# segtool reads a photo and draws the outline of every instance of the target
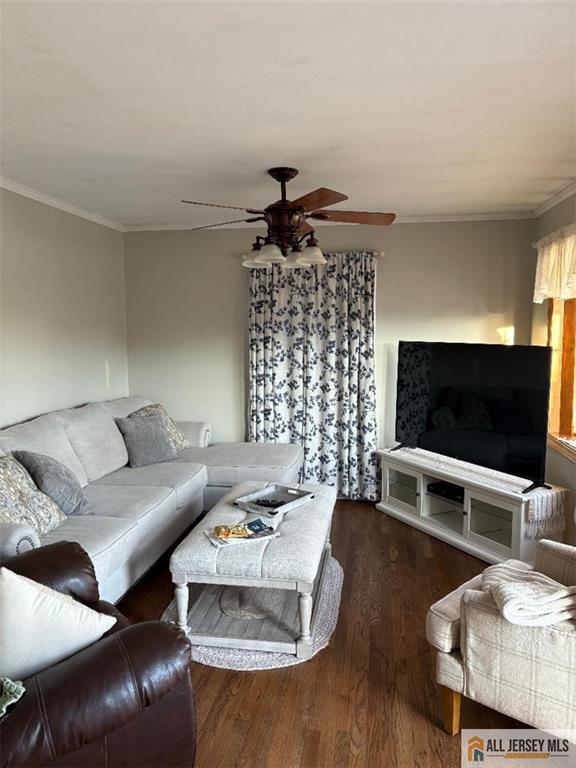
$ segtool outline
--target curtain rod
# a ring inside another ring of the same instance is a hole
[[[340,251],[333,251],[329,249],[325,249],[325,253],[339,254],[342,253],[353,253],[362,252],[374,254],[376,257],[381,258],[387,255],[385,251],[380,251],[373,249],[367,248],[363,249],[347,249]]]

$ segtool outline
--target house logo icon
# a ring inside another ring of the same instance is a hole
[[[467,758],[469,763],[474,764],[484,761],[484,740],[477,736],[475,736],[467,740]]]

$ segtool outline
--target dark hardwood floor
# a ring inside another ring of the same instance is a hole
[[[287,669],[250,673],[219,670],[194,663],[192,671],[198,706],[198,768],[450,768],[460,766],[460,737],[451,738],[440,729],[440,697],[434,679],[434,653],[425,640],[425,618],[428,607],[436,600],[483,569],[487,564],[381,513],[368,503],[338,502],[333,527],[333,554],[343,566],[345,576],[339,621],[330,646],[308,662]],[[133,622],[158,618],[173,595],[165,557],[124,599],[119,607]],[[462,727],[478,728],[515,726],[516,722],[467,700],[463,702]]]

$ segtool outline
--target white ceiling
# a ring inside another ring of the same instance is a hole
[[[181,205],[181,197],[255,207],[266,205],[278,197],[278,187],[264,173],[270,165],[294,165],[302,171],[289,190],[293,198],[321,185],[341,190],[351,198],[342,208],[395,211],[403,217],[509,214],[532,211],[576,178],[576,4],[547,2],[262,3],[128,2],[3,2],[2,176],[126,227],[201,225],[238,218],[241,213]]]

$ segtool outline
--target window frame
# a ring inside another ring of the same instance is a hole
[[[551,383],[549,432],[548,445],[576,462],[576,398],[576,299],[548,299],[548,342],[553,351]]]

